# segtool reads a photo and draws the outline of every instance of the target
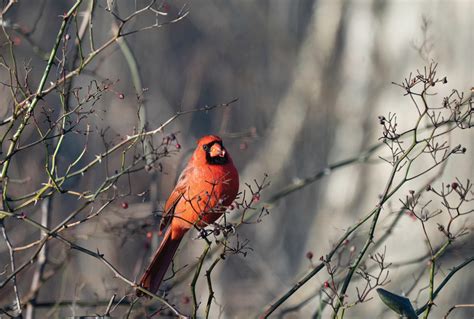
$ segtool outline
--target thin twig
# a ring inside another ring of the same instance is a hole
[[[451,307],[443,318],[446,319],[448,319],[447,318],[453,310],[461,308],[474,308],[474,304],[458,304]]]
[[[2,234],[3,236],[9,252],[10,264],[12,275],[13,286],[15,298],[15,304],[16,309],[15,311],[16,315],[21,316],[21,305],[20,296],[17,283],[16,272],[15,262],[13,248],[8,236],[5,228],[4,221],[0,219],[0,227],[2,230]]]
[[[30,291],[32,295],[27,305],[25,319],[33,319],[34,317],[35,306],[39,292],[42,280],[43,280],[43,275],[47,261],[48,249],[47,243],[45,243],[39,253],[38,259],[35,272],[34,271],[32,282],[30,287]],[[52,199],[47,197],[41,204],[41,224],[48,228],[50,223],[50,219],[51,203]],[[48,235],[43,230],[40,232],[41,240],[45,238],[44,237]]]

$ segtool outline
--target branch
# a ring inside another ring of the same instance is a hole
[[[53,48],[51,51],[47,64],[35,94],[31,102],[26,109],[23,119],[11,140],[3,166],[0,175],[0,179],[6,178],[12,155],[23,131],[27,125],[39,100],[43,97],[42,93],[52,66],[57,52],[65,32],[69,19],[81,4],[82,0],[77,0],[75,4],[71,8],[63,17],[63,21],[59,31]],[[6,185],[3,193],[5,193]]]
[[[432,300],[429,301],[424,305],[420,308],[416,310],[417,315],[419,315],[425,311],[429,306],[433,300],[437,297],[440,292],[448,282],[454,275],[454,274],[474,261],[474,256],[472,256],[459,265],[453,268],[444,279],[440,284],[433,294]]]
[[[13,281],[13,286],[15,297],[16,309],[15,313],[21,317],[21,305],[19,292],[17,284],[16,273],[16,269],[15,265],[14,254],[12,246],[7,234],[4,223],[1,219],[0,222],[0,227],[9,252],[10,261],[10,265],[13,276],[12,275]]]

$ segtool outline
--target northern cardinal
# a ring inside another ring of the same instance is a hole
[[[196,148],[186,167],[182,172],[174,189],[166,202],[162,222],[160,228],[162,229],[169,224],[168,228],[158,249],[155,253],[152,261],[141,278],[140,285],[153,293],[157,292],[181,241],[186,232],[193,227],[202,228],[213,223],[224,213],[226,206],[230,205],[237,196],[239,185],[239,176],[230,156],[224,147],[221,138],[210,134],[198,140]]]

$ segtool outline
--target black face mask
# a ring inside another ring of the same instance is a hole
[[[218,141],[213,141],[213,142],[203,145],[203,148],[206,153],[206,160],[208,164],[213,165],[223,165],[228,163],[228,160],[227,151],[223,157],[218,156],[212,157],[210,154],[211,147],[216,143],[220,145],[223,150],[224,148],[222,142]]]

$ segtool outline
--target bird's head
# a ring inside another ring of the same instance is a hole
[[[207,135],[198,140],[196,149],[194,155],[195,160],[212,165],[223,165],[229,162],[230,158],[224,146],[221,138],[217,136],[213,135]]]

